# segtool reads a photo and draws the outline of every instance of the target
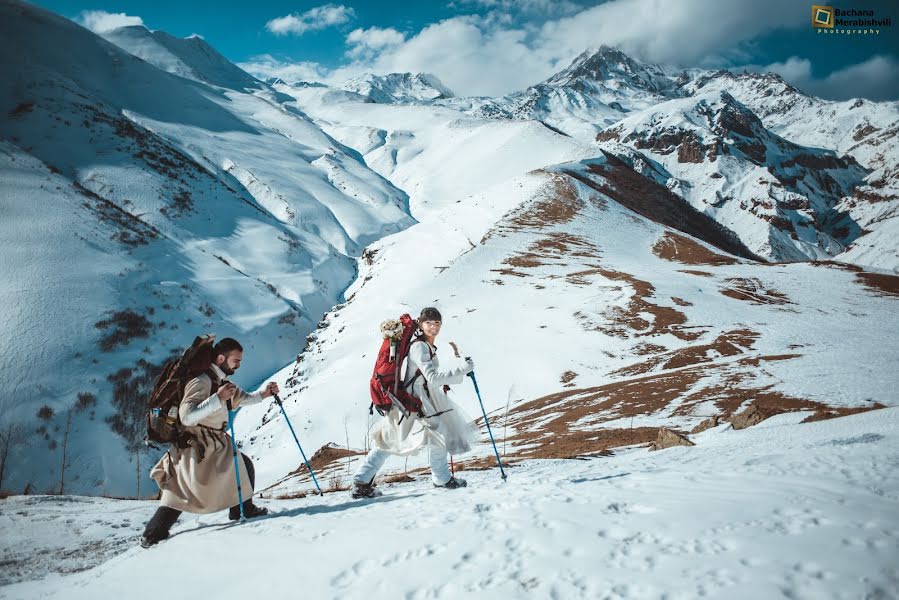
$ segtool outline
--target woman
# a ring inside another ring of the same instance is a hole
[[[409,347],[403,381],[404,386],[410,386],[410,393],[422,401],[424,418],[413,414],[405,418],[398,410],[390,410],[373,435],[374,446],[354,477],[353,498],[379,496],[372,481],[390,455],[407,456],[417,454],[425,445],[430,448],[431,479],[436,488],[454,489],[467,486],[467,481],[452,476],[449,469],[447,453],[460,454],[470,451],[472,442],[478,438],[478,432],[466,414],[447,397],[444,386],[462,383],[466,375],[474,370],[473,362],[469,357],[461,368],[440,372],[435,342],[442,326],[442,316],[436,308],[431,307],[423,309],[417,322],[422,334]]]

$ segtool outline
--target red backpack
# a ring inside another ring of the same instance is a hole
[[[375,408],[382,416],[388,414],[395,406],[403,416],[400,420],[412,414],[424,417],[422,401],[408,392],[406,387],[411,386],[413,380],[405,387],[402,382],[403,378],[402,369],[418,325],[408,314],[402,314],[391,338],[386,334],[378,353],[370,383],[371,400],[370,415]]]

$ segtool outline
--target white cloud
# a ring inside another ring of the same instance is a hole
[[[554,56],[573,56],[584,48],[597,46],[601,43],[618,46],[625,52],[643,60],[682,66],[716,62],[718,54],[774,29],[795,27],[807,24],[808,16],[805,9],[792,8],[781,0],[757,0],[751,3],[740,0],[682,0],[676,3],[659,0],[615,0],[585,10],[575,15],[548,22],[541,28],[538,43],[545,51]]]
[[[290,34],[301,35],[309,31],[319,30],[346,23],[355,17],[355,12],[353,8],[340,5],[328,4],[313,8],[301,14],[293,14],[273,19],[267,22],[266,27],[269,31],[277,35],[285,35]]]
[[[793,56],[789,58],[784,62],[776,62],[763,67],[760,71],[767,72],[772,72],[778,74],[789,82],[809,81],[812,77],[812,66],[810,60]]]
[[[76,19],[80,24],[96,33],[100,33],[121,27],[140,25],[144,25],[142,18],[137,16],[131,16],[124,13],[110,13],[100,10],[93,10],[91,11],[83,11]]]
[[[449,19],[427,26],[417,34],[401,43],[386,46],[379,52],[369,52],[364,57],[329,73],[327,82],[338,84],[351,77],[367,72],[382,74],[393,72],[420,72],[435,73],[452,91],[465,95],[496,95],[524,87],[550,75],[552,71],[549,65],[525,45],[526,30],[488,26],[489,20],[475,16],[464,16]]]
[[[346,38],[346,42],[351,48],[345,53],[349,58],[358,59],[364,57],[370,57],[376,53],[403,43],[405,39],[405,35],[393,28],[384,28],[372,27],[368,29],[356,29],[350,32]]]
[[[776,29],[808,26],[807,7],[780,0],[682,0],[676,4],[663,0],[612,0],[568,15],[529,20],[521,17],[522,10],[552,10],[548,0],[525,0],[516,4],[508,0],[456,0],[455,7],[481,5],[489,10],[485,15],[460,15],[427,26],[410,36],[391,28],[354,29],[346,38],[348,63],[331,70],[313,63],[264,63],[271,72],[305,73],[282,79],[314,79],[335,85],[362,73],[425,72],[436,74],[455,94],[496,96],[523,89],[543,80],[567,66],[581,51],[602,44],[616,45],[637,59],[677,66],[721,67],[751,60],[754,38]],[[784,62],[746,68],[776,72],[801,89],[830,99],[861,95],[872,99],[895,98],[899,96],[896,60],[879,56],[816,81],[810,60],[793,56]]]
[[[567,15],[577,13],[582,7],[570,0],[455,0],[449,4],[449,8],[464,8],[468,7],[508,13],[514,12],[532,16],[549,15]]]
[[[899,61],[892,57],[876,55],[865,61],[835,71],[823,78],[813,77],[811,61],[794,56],[784,62],[774,63],[765,66],[749,65],[735,69],[763,72],[774,72],[780,75],[787,81],[803,91],[823,98],[835,100],[846,100],[859,97],[875,101],[899,99]]]
[[[861,97],[876,101],[899,99],[899,61],[892,57],[877,55],[865,61],[834,72],[827,76],[819,85],[815,84],[813,88],[822,96],[839,100]]]
[[[251,57],[248,61],[237,64],[240,68],[256,77],[264,80],[273,77],[278,77],[289,83],[294,83],[300,81],[323,81],[325,77],[324,69],[319,64],[312,62],[291,62],[278,60],[269,54]]]
[[[681,66],[709,65],[723,62],[723,56],[762,33],[781,27],[795,27],[807,24],[807,11],[785,9],[782,0],[761,0],[751,3],[740,0],[683,0],[676,4],[660,0],[614,0],[561,17],[544,19],[541,25],[520,16],[522,10],[551,10],[550,2],[542,0],[513,3],[508,0],[457,0],[456,5],[479,5],[493,10],[484,15],[463,15],[432,24],[397,44],[361,48],[348,38],[347,56],[353,61],[329,74],[328,80],[334,84],[366,71],[381,74],[391,72],[432,72],[459,95],[500,95],[525,88],[546,78],[567,65],[585,49],[604,43],[617,46],[639,59]],[[513,19],[508,14],[515,9],[519,16]]]

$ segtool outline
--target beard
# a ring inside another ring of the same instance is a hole
[[[225,374],[229,376],[234,374],[235,370],[232,369],[227,366],[227,364],[221,364],[223,365],[219,365],[219,367]]]

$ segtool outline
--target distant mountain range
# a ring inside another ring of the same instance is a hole
[[[523,299],[520,321],[564,335],[593,352],[582,369],[562,350],[550,367],[527,372],[526,395],[553,392],[566,369],[606,377],[614,369],[603,352],[615,353],[614,372],[697,339],[686,327],[727,329],[728,300],[704,300],[694,270],[673,268],[670,248],[688,249],[717,265],[733,265],[728,289],[763,284],[736,269],[759,269],[769,262],[836,261],[856,270],[888,272],[899,267],[899,105],[895,102],[831,102],[805,95],[775,75],[671,68],[639,62],[608,46],[582,53],[568,68],[531,88],[499,98],[458,98],[432,74],[363,75],[336,87],[310,82],[262,81],[236,67],[199,37],[181,39],[135,26],[112,30],[100,36],[48,11],[16,1],[0,4],[0,48],[8,59],[0,65],[0,265],[1,333],[9,342],[0,353],[0,426],[19,425],[28,441],[14,447],[0,488],[54,490],[121,494],[148,491],[147,464],[155,456],[141,447],[145,391],[164,361],[202,332],[234,336],[244,342],[248,357],[236,381],[249,388],[287,365],[295,393],[317,377],[322,390],[354,380],[367,364],[362,347],[381,319],[454,290],[459,315],[468,293],[487,307],[504,289],[511,307]],[[647,325],[655,344],[628,345],[644,321],[672,317],[668,307],[649,303],[653,288],[675,290],[679,285],[695,290],[687,303],[710,311],[709,323],[677,322]],[[291,410],[323,422],[308,431],[318,443],[334,441],[336,387]],[[861,284],[851,284],[863,310],[880,311]],[[281,475],[293,458],[260,466],[261,477]],[[574,322],[542,322],[559,305]],[[529,340],[524,338],[495,352],[525,353]],[[852,277],[831,270],[820,280],[842,285]],[[486,333],[495,323],[484,310],[475,314]],[[659,281],[643,266],[664,260]],[[739,306],[747,320],[769,308]],[[486,349],[497,343],[489,332],[478,338]],[[533,283],[527,269],[547,267]],[[559,273],[570,257],[578,271]],[[597,309],[597,297],[620,312]],[[256,424],[270,419],[247,410]],[[629,325],[610,325],[626,313]],[[802,282],[819,281],[803,270]]]

